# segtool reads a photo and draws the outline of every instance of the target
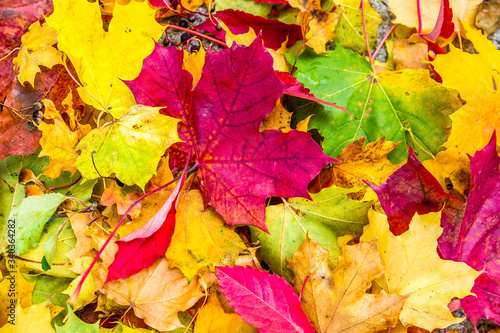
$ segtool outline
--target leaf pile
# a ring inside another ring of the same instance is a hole
[[[384,44],[390,56],[384,63],[378,60],[377,30],[382,19],[367,1],[271,0],[137,1],[27,0],[0,4],[0,218],[0,329],[15,332],[385,332],[431,331],[461,322],[449,309],[462,307],[475,326],[484,317],[500,325],[500,159],[496,133],[500,128],[497,86],[500,82],[500,51],[474,26],[479,1],[469,1],[469,8],[447,0],[391,1],[391,10],[397,16]]]

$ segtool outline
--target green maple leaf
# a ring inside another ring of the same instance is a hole
[[[402,142],[389,156],[390,161],[397,164],[407,157],[408,147],[410,143],[421,160],[429,159],[446,140],[451,123],[449,115],[462,106],[455,90],[445,88],[440,84],[431,79],[427,70],[404,70],[392,72],[384,71],[376,74],[368,61],[359,55],[337,45],[336,49],[325,55],[317,55],[307,49],[297,60],[298,71],[296,77],[319,98],[347,108],[356,118],[350,116],[346,113],[332,107],[305,101],[292,104],[299,114],[299,119],[314,114],[309,123],[309,128],[317,128],[320,134],[324,137],[323,150],[332,157],[338,156],[347,145],[361,137],[366,137],[366,144],[385,136],[387,141]]]
[[[316,240],[329,251],[331,259],[340,256],[340,248],[337,242],[337,236],[358,232],[368,223],[367,212],[371,206],[371,202],[362,202],[349,199],[346,194],[359,191],[360,188],[345,189],[332,186],[316,194],[311,194],[313,201],[301,198],[292,198],[279,205],[267,206],[266,211],[266,225],[269,230],[269,234],[252,226],[252,241],[259,240],[261,248],[260,255],[273,271],[291,281],[293,276],[291,271],[286,267],[286,260],[291,258],[293,254],[297,251],[308,235]]]

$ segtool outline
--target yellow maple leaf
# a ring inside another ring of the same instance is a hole
[[[177,315],[178,312],[187,310],[191,307],[203,296],[202,287],[197,278],[192,280],[189,284],[180,270],[169,266],[165,257],[161,257],[150,267],[126,279],[121,279],[107,283],[101,290],[107,297],[122,305],[130,306],[138,317],[143,318],[148,325],[160,331],[168,331],[183,327]]]
[[[128,108],[135,104],[135,100],[130,90],[122,80],[132,80],[138,76],[143,65],[143,59],[154,50],[154,40],[158,40],[164,29],[155,19],[155,10],[150,7],[147,1],[141,2],[133,1],[126,6],[116,5],[113,11],[113,18],[106,33],[103,29],[99,2],[91,3],[85,0],[54,0],[54,13],[46,21],[59,32],[58,48],[67,54],[76,70],[85,90],[79,88],[78,92],[83,100],[94,107],[110,113],[115,119],[127,112]]]
[[[110,206],[116,204],[117,211],[119,215],[123,215],[127,210],[143,193],[138,186],[124,186],[120,187],[116,181],[112,181],[110,186],[105,189],[102,194],[101,199],[101,205]],[[140,214],[142,202],[138,202],[129,212],[128,214],[132,219],[137,218]]]
[[[454,195],[458,198],[465,202],[465,199],[470,191],[471,181],[470,160],[466,154],[460,152],[455,148],[452,147],[438,153],[434,159],[427,160],[422,163],[427,170],[438,180],[445,191]]]
[[[396,325],[402,308],[407,296],[389,295],[383,291],[376,295],[366,293],[374,279],[383,275],[383,269],[380,257],[375,243],[362,243],[352,246],[344,245],[336,268],[332,270],[328,251],[311,238],[307,237],[298,250],[288,262],[288,266],[294,273],[293,285],[296,292],[300,293],[305,280],[309,276],[303,291],[302,306],[306,314],[315,328],[320,332],[374,332]]]
[[[62,64],[62,53],[52,46],[57,43],[57,31],[46,23],[41,24],[36,20],[29,28],[21,40],[22,42],[18,55],[13,61],[15,70],[19,70],[18,79],[21,84],[28,81],[33,88],[36,74],[40,72],[40,65],[50,68],[58,64]]]
[[[246,249],[245,245],[239,237],[229,226],[225,224],[221,216],[210,207],[205,207],[202,194],[197,190],[191,190],[181,195],[178,203],[176,215],[176,224],[170,247],[168,249],[166,256],[168,261],[172,266],[179,267],[189,280],[195,275],[199,268],[206,265],[213,266],[222,266],[233,265],[240,252]]]
[[[225,313],[215,293],[210,296],[208,303],[199,310],[194,331],[194,333],[224,333],[228,332],[241,333],[254,333],[258,332],[256,328],[243,321],[239,315],[235,313]]]
[[[337,158],[339,162],[334,162],[330,168],[332,173],[333,182],[338,186],[347,187],[365,186],[364,180],[379,185],[387,180],[390,175],[404,164],[404,162],[394,165],[388,160],[387,155],[399,144],[392,142],[386,142],[385,138],[381,138],[376,141],[369,143],[364,149],[365,138],[360,138],[347,146]]]
[[[71,105],[72,95],[71,90],[63,102],[67,105],[68,109],[65,113],[69,116],[69,126],[64,120],[61,114],[56,108],[52,101],[48,100],[43,100],[45,107],[44,118],[54,121],[51,123],[43,122],[38,126],[42,133],[40,143],[43,148],[39,156],[50,156],[50,162],[46,170],[43,174],[53,179],[57,178],[63,171],[69,171],[72,175],[78,170],[74,165],[79,155],[75,150],[78,143],[91,129],[90,125],[83,125],[79,124],[75,116],[74,111]]]
[[[4,275],[3,279],[0,283],[0,303],[5,305],[6,309],[9,308],[6,312],[2,312],[2,315],[4,315],[8,318],[7,314],[11,313],[9,307],[12,301],[17,299],[23,309],[32,305],[32,295],[35,283],[31,283],[26,281],[19,270],[17,266],[15,270],[11,271],[9,275]],[[0,319],[0,328],[3,321],[1,316]],[[6,263],[12,259],[5,258],[7,259]]]
[[[369,214],[370,223],[365,228],[360,241],[367,242],[376,240],[378,250],[380,253],[385,270],[384,276],[377,281],[387,292],[402,295],[409,295],[399,319],[405,325],[414,325],[431,331],[436,328],[444,328],[464,320],[464,318],[454,318],[447,306],[453,297],[462,298],[469,295],[475,280],[481,272],[476,271],[464,263],[441,259],[437,253],[437,240],[443,230],[440,226],[441,212],[431,213],[424,215],[415,215],[410,224],[408,231],[399,236],[395,236],[390,232],[386,216],[371,210]]]
[[[280,100],[278,100],[275,107],[271,113],[267,115],[267,116],[263,121],[259,131],[263,131],[269,129],[278,129],[285,133],[291,131],[290,123],[291,121],[292,113],[286,110],[286,109],[282,104]]]
[[[389,5],[396,18],[393,22],[402,24],[410,27],[419,28],[419,23],[417,5],[417,1],[397,0],[391,0]],[[455,30],[458,31],[460,26],[459,21],[464,20],[471,23],[474,23],[479,4],[483,2],[482,0],[450,0],[450,4],[453,14],[453,21],[455,25]],[[425,34],[431,32],[436,24],[437,19],[440,12],[441,0],[420,0],[420,5],[422,33]]]
[[[19,304],[17,304],[15,317],[13,321],[8,323],[2,328],[2,332],[25,333],[54,333],[54,330],[50,324],[52,320],[48,304],[44,303],[40,303],[23,309]]]
[[[316,53],[326,53],[325,44],[335,36],[334,31],[341,14],[327,13],[322,9],[320,0],[309,0],[305,1],[299,0],[287,0],[290,5],[291,6],[300,10],[302,15],[301,20],[302,32],[307,45],[312,48],[313,48]]]
[[[494,130],[500,131],[500,95],[498,89],[500,82],[500,53],[491,42],[478,30],[472,28],[464,23],[464,27],[468,38],[472,41],[479,54],[471,54],[463,52],[451,45],[449,54],[439,55],[432,63],[435,69],[442,77],[444,86],[458,90],[462,99],[466,100],[466,105],[451,115],[452,125],[450,136],[443,146],[456,148],[462,153],[473,154],[488,143]]]
[[[201,46],[198,52],[190,53],[186,50],[184,50],[183,68],[191,73],[193,77],[193,82],[192,87],[194,89],[201,78],[202,72],[205,62],[206,50]]]

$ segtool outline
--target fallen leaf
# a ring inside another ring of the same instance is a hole
[[[336,42],[344,48],[350,49],[358,53],[366,52],[366,44],[360,5],[360,0],[335,0],[330,3],[337,8],[332,12],[340,16],[339,20],[334,30]],[[375,49],[377,41],[377,31],[382,19],[378,13],[373,9],[368,0],[364,0],[364,5],[365,19],[368,39],[371,50]],[[324,9],[328,12],[328,7]]]
[[[331,259],[336,259],[340,254],[340,248],[336,240],[338,236],[359,233],[367,222],[367,214],[372,202],[362,202],[350,200],[346,195],[360,189],[344,189],[336,187],[330,187],[317,194],[311,194],[312,200],[298,198],[282,199],[283,203],[278,205],[271,205],[266,208],[266,224],[269,230],[269,234],[257,229],[251,228],[252,241],[258,241],[261,248],[259,255],[269,266],[271,270],[291,282],[293,275],[286,265],[286,260],[290,259],[308,236],[313,237],[330,252]]]
[[[50,163],[43,174],[53,179],[57,178],[63,171],[69,171],[72,175],[78,170],[74,165],[79,155],[74,149],[78,143],[91,129],[91,125],[81,125],[75,117],[71,104],[72,96],[71,91],[65,100],[69,108],[65,113],[69,115],[69,121],[73,126],[67,124],[63,119],[62,115],[56,108],[53,102],[49,100],[43,100],[45,107],[44,118],[52,120],[53,124],[43,122],[38,126],[42,132],[42,136],[40,140],[40,144],[43,149],[40,153],[40,156],[50,156]]]
[[[426,63],[429,59],[428,53],[429,51],[428,47],[424,40],[420,39],[414,40],[405,39],[401,38],[395,38],[393,46],[393,55],[394,67],[396,70],[409,69],[430,69],[430,65]]]
[[[5,218],[0,220],[0,251],[5,251],[8,245],[8,239],[7,235],[8,225],[8,218],[6,219],[11,213],[12,209],[20,203],[25,197],[25,186],[19,182],[20,171],[24,168],[29,168],[34,174],[39,175],[44,171],[48,163],[48,158],[39,158],[37,151],[36,153],[27,157],[12,155],[0,161],[0,177],[5,181],[0,181],[0,216]]]
[[[345,188],[350,188],[360,186],[366,186],[364,180],[377,185],[381,184],[403,164],[403,162],[396,165],[392,164],[386,157],[398,144],[391,142],[386,142],[383,137],[375,141],[370,143],[363,148],[366,138],[361,138],[348,145],[330,166],[322,171],[318,177],[309,185],[316,189],[320,189],[333,185]]]
[[[72,269],[72,265],[69,259],[65,254],[69,252],[74,247],[76,240],[73,232],[69,224],[60,231],[61,224],[65,219],[58,218],[51,221],[48,226],[42,223],[41,236],[36,242],[36,247],[31,248],[24,254],[19,256],[19,260],[17,260],[17,264],[21,272],[28,272],[32,274],[41,274],[54,277],[58,277],[74,279],[77,275]],[[45,244],[49,242],[51,237],[59,231],[59,236],[55,245],[53,265],[49,269],[40,263],[45,255]],[[55,195],[53,194],[40,196],[42,197]],[[35,228],[25,228],[28,230]],[[40,223],[40,221],[35,222]]]
[[[127,186],[119,187],[116,181],[112,181],[110,186],[105,189],[102,195],[101,199],[100,204],[104,206],[110,206],[116,204],[117,211],[119,215],[123,215],[130,206],[143,194],[141,190],[136,186]],[[132,209],[128,214],[133,218],[137,218],[140,214],[142,205],[142,202],[138,202]]]
[[[285,83],[285,89],[284,94],[297,97],[311,101],[312,101],[335,107],[349,113],[344,107],[340,107],[333,103],[318,99],[311,93],[309,89],[305,88],[297,79],[289,74],[290,73],[284,72],[276,71],[276,73],[281,80]]]
[[[185,180],[187,163],[179,181],[166,202],[146,224],[123,237],[115,243],[118,245],[118,250],[115,254],[113,262],[109,267],[105,283],[119,279],[125,279],[152,265],[162,256],[164,256],[171,243],[175,228],[176,210],[177,201]]]
[[[199,310],[194,331],[196,333],[223,333],[227,332],[242,333],[256,333],[258,330],[242,320],[240,316],[235,313],[225,313],[216,295],[212,294],[209,301]]]
[[[324,137],[323,148],[327,154],[334,157],[338,156],[347,145],[361,137],[365,137],[369,143],[385,136],[386,141],[403,142],[388,155],[389,160],[396,165],[407,157],[408,146],[410,142],[422,160],[428,159],[446,140],[451,122],[449,115],[462,106],[456,91],[446,89],[430,78],[427,70],[418,70],[374,73],[373,69],[366,59],[337,45],[334,51],[329,51],[328,55],[316,55],[306,50],[299,58],[296,65],[298,69],[296,76],[314,95],[323,100],[334,102],[340,107],[344,107],[357,118],[356,119],[334,108],[308,102],[296,103],[292,110],[300,107],[300,120],[311,114],[315,114],[309,123],[309,128],[317,128],[320,134]]]
[[[368,184],[378,195],[381,205],[388,217],[390,231],[397,236],[408,230],[408,227],[415,213],[422,215],[431,212],[436,212],[441,210],[447,201],[453,201],[458,202],[458,199],[444,192],[440,184],[433,176],[420,162],[410,148],[408,159],[407,163],[397,170],[389,177],[385,183],[378,185]]]
[[[35,75],[40,72],[39,66],[42,65],[48,68],[51,68],[57,64],[63,64],[62,60],[63,54],[52,46],[57,42],[57,34],[55,30],[46,23],[42,24],[35,22],[28,28],[28,31],[22,36],[22,43],[17,57],[13,59],[14,69],[19,72],[18,77],[20,83],[24,85],[25,81],[29,83],[34,87]]]
[[[128,113],[124,114],[117,120],[94,129],[81,139],[75,149],[81,151],[75,165],[81,173],[84,178],[91,179],[97,178],[101,175],[106,176],[114,175],[125,184],[132,185],[137,184],[142,189],[156,171],[158,163],[168,147],[179,140],[178,136],[175,130],[178,120],[160,115],[157,108],[139,105],[130,107]],[[95,167],[92,159],[92,151],[97,151],[93,156]]]
[[[2,320],[6,323],[8,319],[15,319],[15,316],[10,316],[16,308],[16,304],[12,304],[17,301],[17,304],[20,304],[22,308],[26,308],[32,306],[32,296],[35,283],[27,281],[19,270],[19,268],[13,269],[12,260],[11,256],[6,256],[6,266],[9,270],[9,274],[4,275],[3,279],[0,283],[0,301],[5,307],[6,311],[1,314],[5,316],[0,316],[0,327],[2,327]],[[15,287],[11,286],[15,285]]]
[[[218,0],[217,5],[216,11],[222,11],[228,9],[232,9],[236,8],[241,11],[254,15],[264,17],[271,12],[272,8],[272,4],[269,3],[252,1]]]
[[[24,309],[17,305],[14,322],[14,326],[10,321],[1,329],[6,332],[41,333],[53,333],[54,330],[50,324],[52,318],[51,317],[48,305],[49,304],[42,303],[34,305]]]
[[[236,267],[217,267],[216,273],[222,293],[241,318],[258,329],[263,332],[315,332],[301,307],[299,300],[293,289],[284,279],[274,275],[248,267],[234,266]]]
[[[155,10],[149,7],[148,3],[133,1],[127,6],[117,5],[113,11],[113,19],[110,23],[108,31],[104,31],[98,2],[92,3],[85,1],[70,2],[62,0],[54,0],[54,13],[47,18],[47,23],[58,32],[58,49],[66,53],[77,70],[78,76],[85,89],[78,88],[78,92],[84,101],[98,109],[110,113],[115,119],[126,113],[130,107],[136,104],[133,96],[128,88],[121,80],[131,80],[138,75],[142,66],[142,60],[154,49],[154,40],[158,40],[164,29],[154,18]]]
[[[399,236],[394,236],[390,231],[386,216],[372,210],[369,214],[370,224],[366,226],[360,240],[364,242],[376,241],[377,247],[380,253],[385,271],[384,276],[379,283],[388,293],[400,295],[409,295],[399,319],[406,326],[411,324],[431,331],[436,328],[444,328],[464,320],[464,318],[455,318],[451,313],[447,305],[453,297],[464,297],[471,294],[471,290],[475,280],[481,272],[476,271],[463,263],[441,259],[437,253],[437,240],[443,230],[440,226],[441,212],[432,212],[425,215],[415,215],[412,220],[408,231]]]
[[[91,333],[99,333],[99,323],[97,322],[93,324],[89,324],[84,322],[76,316],[70,306],[68,304],[67,308],[68,312],[68,319],[64,326],[60,326],[56,324],[55,327],[57,333],[70,333],[74,332]]]
[[[35,102],[39,102],[50,94],[51,87],[57,83],[60,74],[53,71],[49,72],[42,70],[41,75],[38,75],[35,80],[35,89],[28,85],[24,87],[20,84],[16,78],[11,82],[12,86],[4,102],[5,106],[0,114],[0,160],[10,155],[22,155],[27,156],[33,154],[39,146],[39,141],[42,134],[38,129],[30,130],[27,124],[32,121],[32,116],[34,111],[32,107]]]
[[[321,6],[321,2],[318,0],[309,0],[305,1],[293,0],[287,0],[289,5],[300,10],[301,14],[301,27],[303,36],[307,46],[313,48],[316,53],[326,53],[325,44],[336,36],[334,31],[341,14],[332,13],[328,13],[323,10]]]
[[[500,3],[497,1],[491,1],[487,2],[482,2],[479,7],[479,10],[476,17],[475,22],[476,26],[484,31],[489,35],[495,32],[500,26],[500,19],[499,21],[500,13]]]
[[[191,91],[191,75],[181,68],[183,53],[174,48],[157,48],[145,61],[144,69],[136,80],[127,82],[139,103],[167,106],[167,114],[182,119],[179,129],[180,137],[187,143],[175,146],[180,157],[176,164],[181,161],[188,147],[192,148],[203,190],[204,196],[228,224],[250,224],[265,229],[264,216],[264,200],[271,196],[308,196],[306,189],[308,183],[331,159],[324,155],[308,133],[293,131],[282,133],[276,130],[258,131],[261,121],[271,112],[284,89],[283,85],[273,72],[272,60],[258,38],[248,47],[233,45],[230,49],[207,54],[202,77],[197,86]],[[290,177],[288,172],[293,172],[294,176]],[[239,59],[236,63],[231,59]],[[239,87],[236,92],[233,87]]]
[[[166,258],[171,266],[180,268],[188,280],[191,280],[198,270],[203,266],[208,266],[212,268],[215,266],[220,266],[233,265],[240,252],[246,249],[245,245],[234,231],[226,225],[220,216],[210,207],[205,207],[200,190],[191,190],[180,195],[178,205],[176,209],[175,228],[171,243],[166,254]]]
[[[292,130],[290,127],[290,123],[292,115],[292,113],[287,111],[285,107],[281,103],[278,99],[275,107],[271,113],[267,115],[267,117],[263,120],[262,124],[259,129],[259,131],[262,131],[270,129],[276,129],[286,133]]]
[[[205,62],[206,52],[204,48],[200,47],[199,51],[191,53],[184,51],[183,68],[192,74],[193,78],[193,87],[195,87],[201,78],[202,72]]]
[[[187,280],[179,269],[170,267],[163,256],[157,260],[155,264],[126,279],[108,282],[101,291],[108,297],[120,304],[128,306],[133,309],[137,316],[144,319],[147,325],[161,331],[169,331],[183,326],[179,320],[177,313],[189,309],[203,296],[202,289],[197,279],[195,279],[188,284]]]
[[[400,313],[407,297],[392,294],[388,295],[383,291],[376,295],[366,293],[372,281],[383,274],[383,268],[379,254],[374,243],[362,243],[352,246],[344,245],[337,267],[333,270],[329,261],[329,252],[315,241],[308,237],[289,261],[288,266],[294,273],[293,285],[296,292],[301,292],[303,287],[302,306],[315,328],[320,332],[374,332],[396,325]]]
[[[288,24],[275,20],[253,15],[239,10],[227,9],[218,12],[213,16],[223,22],[229,29],[231,33],[238,35],[246,33],[252,28],[257,34],[261,31],[261,37],[265,47],[270,49],[277,50],[282,46],[283,42],[287,41],[287,47],[294,45],[297,41],[302,39],[301,26],[294,24]],[[225,31],[220,31],[216,30],[216,24],[209,20],[207,20],[196,28],[210,32],[218,38],[225,39]]]
[[[455,221],[444,221],[443,225],[444,229],[443,234],[439,240],[439,249],[443,258],[463,262],[475,269],[484,271],[476,281],[472,291],[476,296],[468,296],[462,300],[462,305],[467,315],[475,326],[480,318],[487,318],[496,322],[500,321],[499,301],[497,296],[500,291],[500,255],[500,245],[498,241],[500,237],[498,226],[499,222],[500,178],[499,169],[500,159],[496,150],[496,131],[487,146],[471,157],[470,166],[473,179],[473,187],[467,199],[465,211],[462,219]]]
[[[447,150],[439,152],[434,159],[424,161],[423,165],[439,182],[442,188],[447,192],[464,201],[469,194],[471,187],[471,172],[469,167],[470,161],[468,157],[465,153],[461,153],[457,150],[453,148],[448,148]]]
[[[487,144],[494,130],[500,131],[500,107],[500,96],[497,90],[497,86],[500,82],[500,51],[496,50],[494,45],[480,31],[463,24],[467,36],[473,43],[479,54],[471,54],[463,52],[451,45],[449,54],[443,55],[438,55],[432,64],[442,78],[444,86],[458,90],[466,103],[460,110],[450,116],[452,123],[451,133],[444,147],[455,147],[462,153],[474,154],[478,150]]]
[[[52,1],[48,0],[7,0],[2,2],[0,9],[0,58],[2,58],[15,48],[20,46],[22,37],[30,25],[42,17],[51,13],[53,9]],[[15,52],[8,57],[0,61],[0,100],[4,100],[4,98],[9,89],[16,74],[13,69],[12,62]]]
[[[222,31],[225,31],[225,35],[224,39],[225,39],[227,45],[230,47],[235,43],[241,45],[248,46],[256,39],[257,35],[254,29],[250,27],[247,32],[240,34],[233,34],[224,22],[220,21],[219,22],[219,23],[222,27]]]
[[[405,25],[409,27],[419,28],[419,18],[417,6],[417,2],[413,1],[397,0],[390,2],[390,9],[396,16],[394,23],[397,23]],[[459,21],[466,21],[470,23],[474,23],[475,14],[477,13],[477,9],[482,0],[449,0],[453,15],[453,21],[456,31],[459,31],[460,26]],[[426,34],[431,32],[434,28],[438,19],[443,0],[420,0],[421,33]]]
[[[48,194],[39,196],[34,196],[23,199],[20,204],[14,207],[11,212],[8,219],[14,221],[16,228],[16,242],[15,251],[16,255],[21,255],[27,253],[30,248],[37,246],[38,242],[40,239],[45,224],[54,213],[59,205],[66,199],[66,197],[57,193]]]

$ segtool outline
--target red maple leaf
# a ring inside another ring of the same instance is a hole
[[[262,39],[266,47],[276,50],[280,48],[281,46],[288,38],[287,47],[294,45],[297,40],[303,40],[301,26],[297,24],[287,24],[275,19],[268,19],[241,11],[230,9],[226,9],[213,16],[223,21],[233,34],[242,34],[248,32],[250,27],[254,29],[257,34],[260,32],[262,33]],[[218,31],[216,28],[216,20],[207,20],[196,27],[199,29],[207,31],[216,37],[223,40],[225,39],[225,30]]]
[[[420,215],[440,211],[446,201],[455,207],[461,204],[459,200],[453,196],[445,192],[440,184],[435,178],[421,163],[417,158],[410,146],[407,163],[400,168],[389,177],[385,183],[377,186],[365,181],[377,194],[382,207],[388,218],[389,226],[392,233],[397,236],[408,230],[411,220],[416,212]]]
[[[153,106],[166,106],[166,114],[182,120],[178,128],[180,138],[186,142],[177,146],[177,153],[192,149],[205,197],[228,224],[250,224],[265,230],[265,199],[272,196],[310,198],[306,188],[308,184],[332,158],[327,157],[307,132],[291,131],[286,133],[276,130],[259,131],[260,123],[273,109],[284,90],[284,85],[274,72],[271,57],[262,44],[258,37],[249,47],[235,45],[227,50],[207,53],[201,79],[193,90],[191,73],[182,69],[183,52],[173,47],[163,48],[157,45],[151,55],[146,58],[140,76],[134,80],[126,82],[133,92],[138,103]]]
[[[288,284],[285,279],[275,275],[249,267],[243,267],[239,266],[231,267],[216,267],[216,273],[221,291],[235,311],[244,320],[257,328],[263,332],[290,332],[313,333],[314,329],[304,312],[301,306],[300,302],[291,285]]]
[[[481,318],[487,318],[500,324],[500,300],[498,296],[500,292],[500,176],[499,168],[500,160],[496,150],[497,142],[495,132],[487,146],[470,157],[471,161],[470,165],[474,186],[467,199],[463,220],[457,221],[442,221],[443,233],[439,240],[439,251],[444,259],[465,262],[475,270],[485,270],[476,280],[472,292],[476,296],[467,296],[461,302],[464,310],[475,326]]]

